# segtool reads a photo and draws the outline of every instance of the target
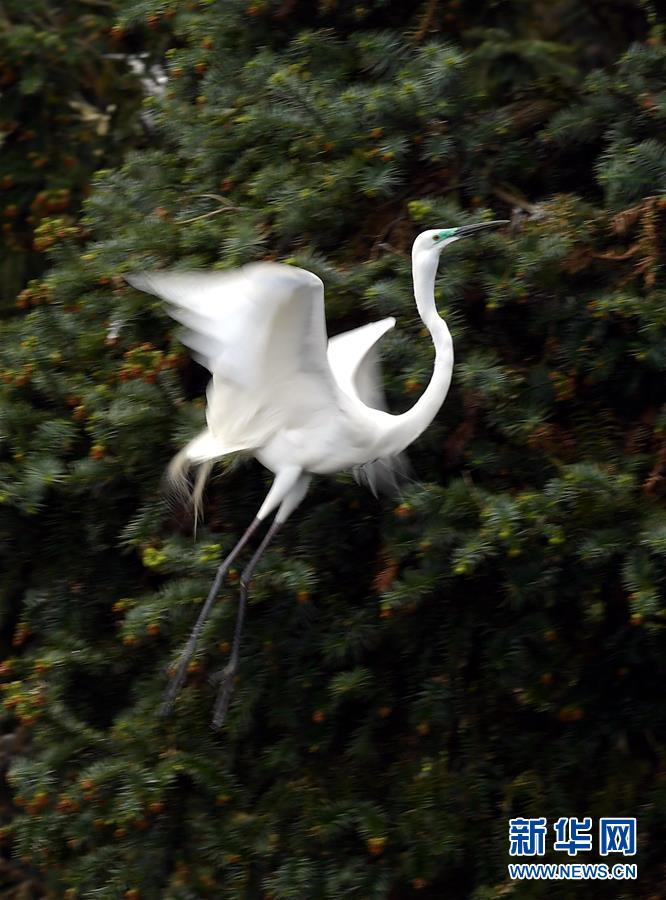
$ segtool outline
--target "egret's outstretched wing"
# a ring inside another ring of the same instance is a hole
[[[328,345],[328,361],[339,388],[353,401],[375,409],[386,411],[386,402],[382,384],[380,358],[376,343],[396,324],[393,316],[341,334],[330,339]],[[400,480],[408,474],[409,467],[406,455],[402,453],[392,456],[383,457],[355,468],[354,474],[359,483],[366,484],[376,496],[379,491],[393,493],[398,489]]]
[[[161,297],[170,304],[169,313],[186,327],[181,338],[195,356],[214,376],[240,388],[257,388],[295,372],[318,374],[324,382],[332,383],[326,355],[327,342],[322,281],[315,275],[300,268],[263,261],[225,272],[198,272],[158,271],[129,275],[126,280],[134,287]]]
[[[174,476],[189,463],[201,464],[233,452],[250,451],[262,445],[281,427],[289,424],[289,417],[304,390],[322,406],[337,402],[339,392],[328,364],[323,285],[317,276],[303,269],[271,262],[260,262],[224,272],[206,271],[198,272],[158,271],[129,275],[126,280],[136,288],[154,294],[168,302],[171,315],[185,326],[182,339],[196,357],[214,375],[207,389],[208,402],[206,413],[208,428],[186,446],[179,456]]]
[[[377,322],[371,323],[333,337],[328,341],[328,361],[336,381],[341,390],[352,399],[359,400],[365,405],[377,409],[386,410],[386,404],[381,379],[381,371],[379,355],[375,345],[385,333],[394,327],[396,321],[392,316]]]

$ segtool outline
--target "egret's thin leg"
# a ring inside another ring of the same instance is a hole
[[[215,705],[212,724],[215,729],[221,727],[225,720],[238,668],[241,638],[250,584],[256,567],[266,548],[278,530],[305,497],[311,480],[311,475],[291,470],[280,473],[276,479],[275,485],[279,485],[279,490],[275,490],[272,504],[268,504],[268,499],[257,515],[265,515],[274,508],[276,497],[281,496],[279,508],[274,520],[257,550],[241,575],[241,586],[236,626],[230,659],[222,674],[222,682]]]
[[[231,653],[228,664],[223,671],[221,687],[215,705],[212,723],[214,728],[218,728],[222,726],[225,720],[239,664],[240,647],[250,583],[257,565],[266,548],[280,527],[282,523],[274,520],[257,550],[244,570],[240,582],[240,593],[236,624]]]
[[[199,638],[210,613],[226,573],[248,541],[261,523],[261,519],[255,518],[228,555],[220,565],[210,591],[189,638],[183,650],[172,680],[166,692],[161,711],[163,715],[169,714],[173,708],[175,700],[186,680],[188,667],[194,653]]]

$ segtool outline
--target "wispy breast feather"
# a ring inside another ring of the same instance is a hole
[[[395,318],[389,317],[381,321],[368,324],[336,336],[329,341],[328,350],[329,363],[339,388],[356,403],[372,409],[387,411],[387,406],[382,382],[380,357],[377,346],[382,337],[395,326]],[[383,493],[395,494],[399,491],[401,481],[408,476],[409,464],[405,453],[382,457],[354,468],[353,473],[358,482],[368,487],[374,494]]]

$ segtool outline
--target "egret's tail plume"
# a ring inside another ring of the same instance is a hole
[[[194,517],[194,529],[195,535],[199,519],[202,514],[202,501],[204,489],[214,464],[213,460],[208,460],[198,463],[189,458],[188,447],[186,447],[174,456],[167,470],[167,478],[172,494],[184,502],[192,505]],[[189,477],[189,472],[194,465],[197,469],[193,486]]]
[[[204,488],[214,464],[218,460],[229,454],[245,450],[243,445],[224,445],[206,429],[186,445],[172,460],[167,471],[167,477],[172,493],[186,503],[193,505],[195,534],[198,521],[202,511],[202,500]],[[188,473],[193,467],[197,468],[193,486]]]

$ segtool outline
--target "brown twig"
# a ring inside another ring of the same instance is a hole
[[[414,43],[420,43],[434,24],[437,10],[439,4],[439,0],[428,0],[428,2],[417,31],[414,38]]]
[[[227,211],[241,211],[243,207],[238,207],[232,204],[225,198],[219,195],[212,194],[197,195],[203,198],[216,200],[221,205],[218,208],[203,214],[184,220],[178,220],[176,224],[181,225],[188,224],[214,216]]]
[[[655,463],[647,478],[642,485],[641,489],[644,495],[649,495],[654,493],[659,486],[664,480],[664,473],[666,470],[666,441],[663,441],[656,455]]]
[[[117,4],[109,1],[110,0],[78,0],[76,1],[82,5],[105,9],[117,10]]]
[[[538,207],[534,204],[504,188],[499,186],[492,189],[493,194],[511,206],[515,206],[527,212],[532,215],[538,211]]]

